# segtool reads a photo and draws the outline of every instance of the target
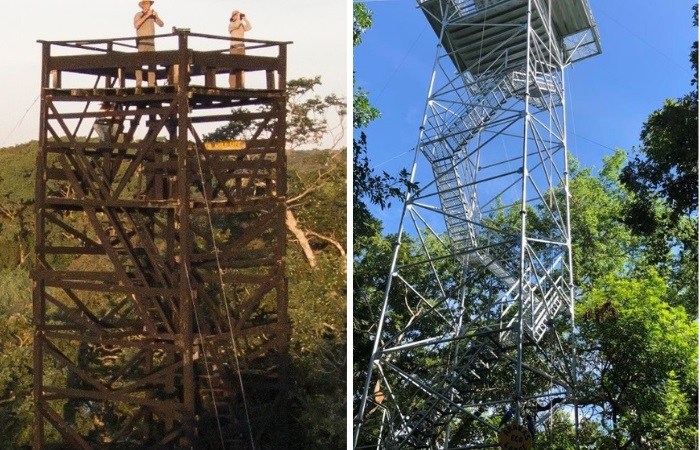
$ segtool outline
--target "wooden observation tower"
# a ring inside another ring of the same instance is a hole
[[[287,361],[289,333],[285,271],[285,207],[286,185],[285,131],[286,43],[245,39],[246,55],[229,54],[230,39],[175,29],[173,33],[155,36],[157,51],[136,53],[133,38],[83,41],[43,42],[40,141],[36,189],[36,258],[33,298],[35,327],[34,366],[34,398],[36,405],[34,448],[96,448],[285,448]],[[206,142],[206,134],[229,122],[237,132],[230,141]],[[246,88],[228,89],[228,73],[239,70],[245,73]]]

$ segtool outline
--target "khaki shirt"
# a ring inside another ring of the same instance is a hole
[[[145,36],[151,36],[155,35],[155,21],[153,16],[150,17],[142,23],[140,27],[136,27],[137,23],[145,13],[141,11],[134,16],[134,26],[136,30],[138,51],[154,51],[155,49],[154,39],[152,37],[148,38],[142,38]]]
[[[236,39],[244,39],[244,32],[251,30],[252,26],[246,17],[241,18],[243,19],[237,20],[233,20],[229,22],[228,30],[231,38]],[[237,42],[233,41],[235,42],[231,42],[231,47],[242,47],[245,45],[241,42]]]

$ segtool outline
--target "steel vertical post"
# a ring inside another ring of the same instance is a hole
[[[514,392],[515,420],[517,424],[521,425],[522,391],[523,347],[524,332],[523,321],[525,304],[523,299],[531,294],[526,291],[526,284],[530,281],[525,279],[528,275],[529,271],[526,265],[526,259],[528,244],[527,231],[527,186],[529,174],[528,161],[529,148],[528,144],[530,129],[530,87],[532,79],[531,66],[532,0],[528,0],[527,4],[526,33],[525,82],[524,105],[522,168],[521,202],[520,217],[520,280],[518,306],[517,335],[517,358],[515,370],[515,387]]]

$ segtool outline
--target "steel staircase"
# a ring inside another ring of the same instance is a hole
[[[448,128],[446,135],[459,137],[460,141],[452,148],[448,139],[428,140],[422,143],[422,151],[431,164],[449,236],[454,253],[463,265],[482,266],[503,282],[504,294],[496,303],[509,305],[499,313],[501,330],[493,330],[492,338],[485,337],[470,341],[446,373],[442,373],[425,385],[441,387],[439,392],[425,392],[430,398],[423,407],[408,417],[403,417],[394,432],[402,442],[414,448],[436,449],[436,437],[441,433],[437,430],[447,425],[455,414],[464,414],[456,405],[468,400],[469,393],[482,381],[482,375],[493,369],[504,349],[514,346],[517,335],[518,307],[520,303],[520,279],[511,272],[488,252],[476,224],[481,221],[475,186],[478,167],[469,167],[466,149],[468,142],[482,130],[511,98],[519,95],[521,80],[511,73],[496,81],[476,83],[484,94],[474,94],[468,110]],[[556,286],[561,286],[562,278],[551,280],[562,259],[560,255],[548,267],[545,274],[526,278],[522,291],[522,317],[524,334],[531,342],[539,342],[549,330],[552,321],[565,302]],[[541,93],[548,89],[549,79],[536,80]]]
[[[499,341],[498,345],[487,338],[471,341],[453,365],[450,371],[427,383],[432,386],[442,386],[441,392],[427,392],[432,398],[425,407],[405,419],[398,434],[406,444],[410,444],[412,448],[433,448],[435,436],[440,434],[437,430],[451,422],[453,416],[457,414],[465,415],[459,408],[450,404],[444,399],[448,398],[456,405],[465,402],[469,403],[469,394],[476,391],[476,387],[484,382],[483,375],[493,369],[501,359],[500,355],[507,347],[515,345],[517,318],[518,294],[510,305],[502,312],[502,318],[512,316],[506,326],[508,331],[500,332],[494,331],[494,338]],[[552,319],[562,307],[563,300],[555,286],[562,280],[558,279],[542,298],[535,296],[533,286],[526,286],[523,307],[523,324],[525,333],[533,342],[539,342],[548,330]]]
[[[489,270],[508,287],[517,282],[502,265],[483,250],[474,251],[480,247],[474,222],[478,220],[478,207],[474,185],[477,175],[462,161],[465,157],[463,150],[468,142],[481,130],[513,95],[509,79],[504,77],[497,81],[490,80],[481,84],[484,94],[474,97],[473,107],[451,126],[450,134],[463,136],[461,146],[454,150],[449,148],[446,141],[438,142],[423,147],[423,152],[430,162],[436,182],[446,222],[448,234],[452,243],[455,254],[461,255],[462,263],[476,262]],[[467,198],[466,189],[469,189],[471,198]],[[471,179],[463,179],[465,175]]]
[[[519,78],[512,73],[497,80],[492,79],[478,83],[484,93],[475,97],[470,110],[452,124],[447,134],[463,136],[461,145],[455,149],[450,148],[446,140],[432,141],[422,147],[422,151],[431,164],[445,218],[447,231],[454,251],[463,264],[477,265],[485,268],[502,281],[508,292],[514,291],[520,280],[510,272],[486,250],[475,224],[481,220],[475,186],[477,168],[470,168],[464,150],[467,144],[478,132],[482,130],[506,102],[517,93]],[[563,301],[554,287],[543,295],[527,283],[524,287],[523,315],[526,331],[535,342],[539,341],[547,330],[548,317],[553,317],[561,307]],[[501,320],[512,316],[508,325],[512,327],[517,315],[512,314],[517,301],[513,301],[501,316]],[[548,271],[549,274],[561,259],[557,260]],[[545,280],[538,280],[539,285]]]
[[[535,342],[539,342],[547,331],[553,319],[562,307],[564,302],[557,287],[562,285],[563,281],[561,276],[548,283],[546,279],[554,274],[555,269],[561,262],[562,254],[551,263],[547,270],[547,274],[537,277],[537,281],[534,285],[530,283],[526,284],[524,291],[523,307],[523,325],[525,333]],[[518,296],[501,314],[502,323],[508,321],[506,326],[509,330],[501,335],[501,341],[506,344],[515,341],[515,334],[513,330],[517,322]],[[541,286],[548,286],[543,294]]]
[[[440,376],[442,384],[436,384],[433,379],[432,386],[442,385],[443,387],[440,397],[436,395],[424,407],[405,419],[398,434],[406,444],[410,444],[411,448],[435,448],[433,440],[440,434],[439,429],[450,423],[454,415],[468,416],[457,406],[461,403],[469,402],[468,397],[473,390],[475,384],[481,383],[483,374],[492,369],[499,359],[500,348],[490,344],[485,339],[474,343],[460,353],[459,359],[450,371]],[[448,404],[443,398],[449,398],[455,405]]]

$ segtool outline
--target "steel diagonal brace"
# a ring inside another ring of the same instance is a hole
[[[489,428],[497,432],[498,428],[467,410],[461,405],[446,397],[441,393],[424,384],[423,382],[412,375],[407,373],[406,372],[389,361],[384,361],[388,366],[403,378],[408,381],[416,387],[432,397],[443,401],[467,415],[478,421]]]

